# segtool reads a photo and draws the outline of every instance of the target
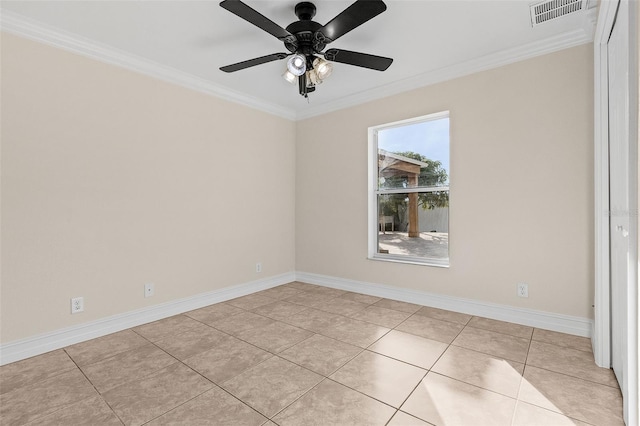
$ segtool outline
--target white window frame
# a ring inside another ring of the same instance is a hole
[[[379,190],[378,185],[378,132],[382,130],[446,118],[450,118],[449,110],[441,112],[371,127],[368,128],[368,244],[368,259],[373,260],[449,268],[450,262],[450,256],[445,259],[432,258],[382,253],[378,253],[378,228],[379,224],[378,205],[378,195],[396,193],[418,193],[447,190],[451,197],[450,186],[406,188]],[[449,153],[451,150],[449,139]]]

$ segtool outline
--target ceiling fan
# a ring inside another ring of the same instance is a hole
[[[316,86],[329,76],[332,70],[331,62],[337,62],[385,72],[394,59],[374,55],[333,48],[323,51],[328,44],[368,21],[386,10],[386,4],[381,0],[357,0],[324,26],[312,20],[316,12],[315,4],[308,2],[298,3],[295,7],[295,13],[299,20],[283,28],[241,1],[237,0],[224,0],[219,5],[225,9],[276,37],[284,43],[287,53],[276,53],[221,67],[222,71],[230,73],[258,65],[290,57],[287,63],[287,69],[283,75],[287,81],[294,83],[297,77],[300,95],[307,98],[309,93],[314,91]]]

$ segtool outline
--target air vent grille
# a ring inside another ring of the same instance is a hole
[[[540,24],[560,17],[565,15],[583,10],[585,7],[586,0],[551,0],[534,4],[530,6],[531,12],[531,18],[532,26],[534,27]]]

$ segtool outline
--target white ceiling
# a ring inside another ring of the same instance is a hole
[[[334,64],[334,73],[306,100],[298,94],[297,86],[285,82],[281,77],[285,67],[285,59],[229,74],[219,70],[220,66],[286,50],[278,39],[221,8],[217,1],[12,1],[2,0],[2,29],[109,62],[114,63],[292,119],[304,118],[466,74],[592,41],[595,24],[595,1],[584,10],[532,27],[529,10],[530,0],[386,0],[386,11],[328,46],[394,58],[394,62],[387,71],[382,72],[341,64]],[[243,1],[284,28],[297,19],[293,11],[297,0],[260,1]],[[314,20],[323,25],[351,4],[352,0],[316,0],[317,12]]]

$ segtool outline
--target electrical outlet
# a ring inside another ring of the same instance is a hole
[[[83,297],[77,297],[71,299],[71,314],[74,314],[79,313],[84,311],[84,304]]]
[[[155,292],[155,287],[153,283],[146,283],[144,287],[144,292],[145,298],[148,297],[154,296]]]
[[[528,298],[528,285],[524,283],[518,283],[517,288],[517,294],[519,297]]]
[[[261,273],[262,271],[262,265],[259,261],[257,264],[256,262],[256,273]]]

